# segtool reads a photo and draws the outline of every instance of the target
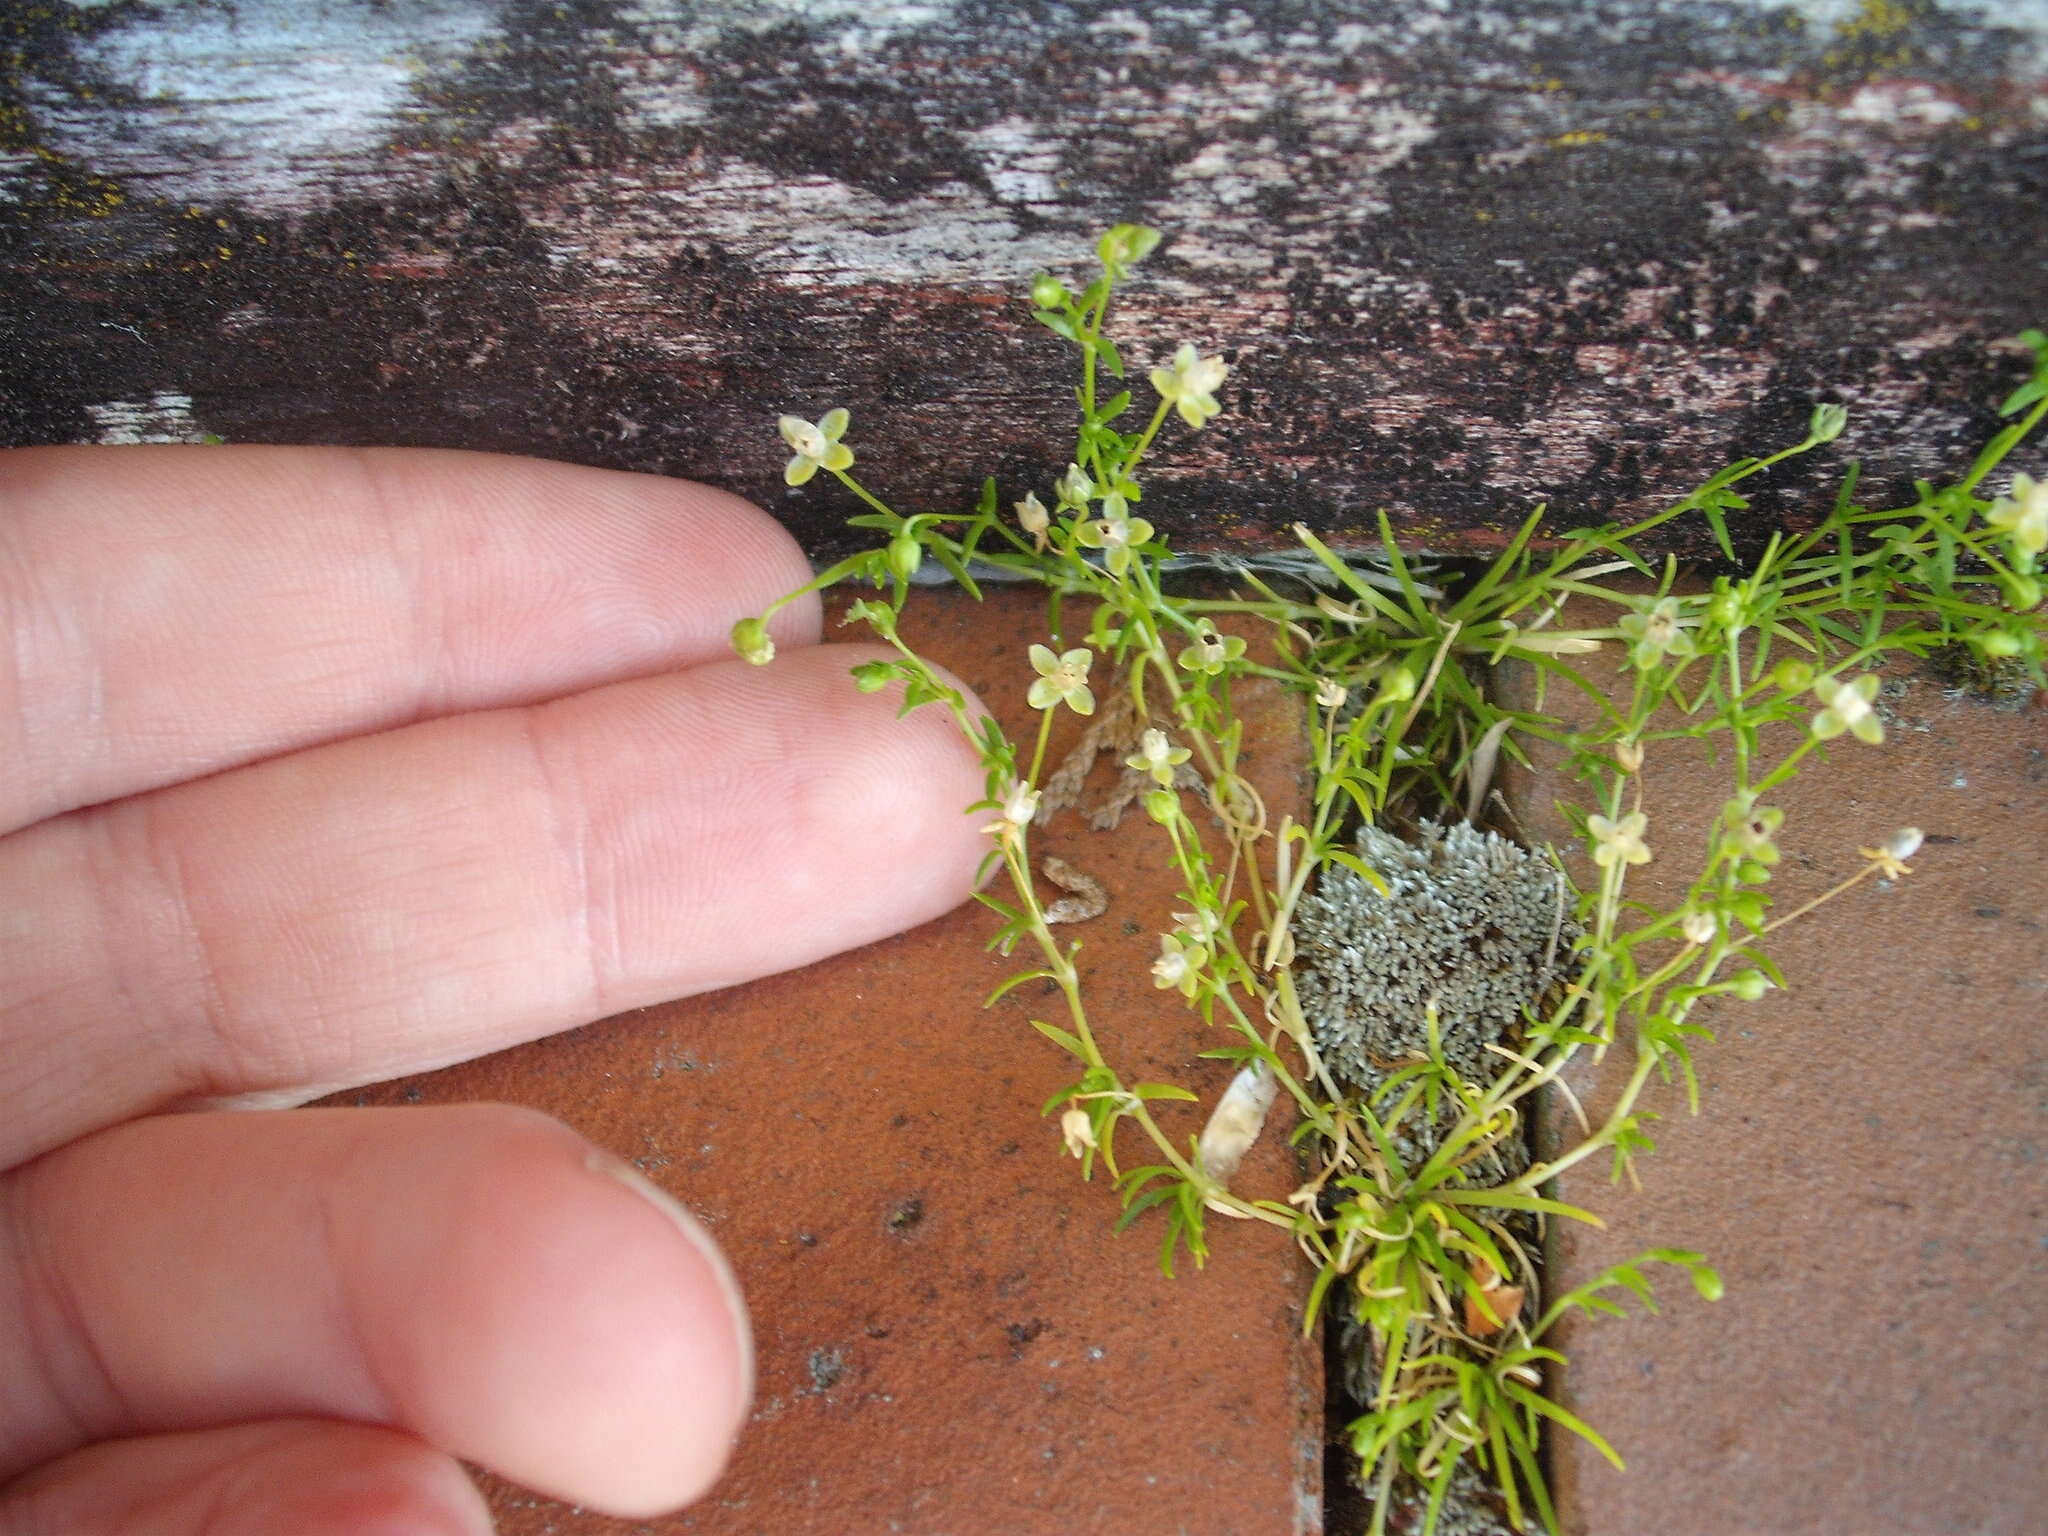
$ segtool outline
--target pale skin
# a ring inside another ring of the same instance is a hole
[[[683,1209],[557,1121],[508,1105],[376,1110],[286,1108],[337,1089],[427,1069],[608,1015],[796,966],[940,915],[967,896],[985,842],[958,809],[981,795],[980,768],[939,710],[895,721],[893,698],[858,694],[846,675],[872,648],[822,644],[815,601],[776,615],[777,663],[753,669],[729,655],[728,628],[810,574],[791,538],[759,510],[702,486],[524,460],[428,451],[168,447],[18,450],[0,455],[0,1536],[485,1533],[491,1522],[457,1457],[594,1510],[646,1517],[700,1498],[716,1479],[748,1414],[753,1360],[733,1275]]]

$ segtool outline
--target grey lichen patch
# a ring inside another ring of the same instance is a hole
[[[848,1369],[844,1352],[836,1347],[819,1347],[810,1353],[807,1363],[807,1368],[813,1391],[827,1392],[845,1378]]]
[[[1948,696],[1989,704],[2002,711],[2017,712],[2030,706],[2039,692],[2022,658],[1986,658],[1962,643],[1938,647],[1926,657],[1926,667],[1944,686]]]
[[[1410,840],[1369,825],[1357,833],[1356,852],[1387,884],[1384,896],[1351,870],[1335,869],[1300,904],[1294,922],[1297,991],[1316,1041],[1333,1070],[1369,1091],[1402,1062],[1429,1054],[1428,1014],[1432,1007],[1445,1060],[1466,1081],[1484,1085],[1496,1075],[1501,1062],[1486,1049],[1518,1032],[1523,1014],[1560,978],[1578,932],[1561,875],[1540,856],[1502,836],[1464,824],[1448,826],[1424,820]]]

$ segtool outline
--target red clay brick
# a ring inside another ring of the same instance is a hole
[[[1027,1027],[1056,1001],[1028,987],[984,1013],[981,1000],[1015,965],[983,952],[994,918],[972,905],[908,935],[761,983],[624,1016],[462,1066],[348,1097],[374,1103],[503,1099],[545,1109],[638,1165],[706,1220],[731,1254],[754,1312],[761,1356],[757,1407],[730,1473],[702,1506],[666,1520],[622,1523],[572,1511],[485,1480],[507,1536],[631,1531],[836,1536],[870,1533],[1305,1533],[1320,1530],[1320,1351],[1299,1338],[1307,1269],[1284,1238],[1216,1218],[1209,1268],[1168,1281],[1156,1271],[1157,1226],[1112,1235],[1116,1205],[1102,1177],[1084,1186],[1039,1106],[1070,1078],[1064,1057]],[[1078,929],[1097,1030],[1127,1073],[1180,1080],[1213,1097],[1228,1069],[1193,1057],[1219,1040],[1147,974],[1176,886],[1141,811],[1114,833],[1091,833],[1069,812],[1037,839],[1110,887],[1109,912]],[[1043,601],[1001,592],[981,607],[950,591],[922,597],[906,630],[1024,732],[1025,646],[1043,637]],[[1299,726],[1286,700],[1255,687],[1239,694],[1252,716],[1248,769],[1277,818],[1298,796]],[[1237,1185],[1279,1198],[1294,1184],[1278,1116]],[[1192,1107],[1173,1124],[1184,1135],[1200,1128]]]
[[[1928,834],[1911,876],[1886,889],[1867,883],[1773,940],[1790,990],[1713,1010],[1718,1043],[1701,1045],[1702,1115],[1689,1119],[1679,1091],[1662,1091],[1640,1193],[1609,1186],[1603,1159],[1567,1175],[1559,1195],[1607,1214],[1607,1231],[1560,1231],[1551,1284],[1570,1285],[1651,1245],[1703,1250],[1728,1281],[1725,1299],[1708,1305],[1673,1271],[1663,1316],[1587,1322],[1566,1334],[1565,1400],[1615,1441],[1629,1468],[1622,1474],[1568,1436],[1553,1451],[1567,1529],[1576,1536],[2012,1534],[2039,1530],[2048,1496],[2048,1414],[2040,1394],[2048,1334],[2048,1071],[2042,1060],[2048,997],[2048,712],[1998,713],[1917,675],[1896,699],[1886,744],[1873,749],[1846,738],[1771,801],[1786,810],[1774,896],[1782,913],[1861,866],[1857,850],[1910,823]],[[1726,793],[1726,775],[1692,753],[1653,747],[1645,768],[1653,861],[1634,890],[1669,900]],[[1532,828],[1562,840],[1554,780],[1538,779],[1518,795]],[[1631,1066],[1626,1049],[1612,1054],[1598,1080],[1611,1088]],[[1603,1101],[1591,1075],[1578,1084],[1596,1118]]]

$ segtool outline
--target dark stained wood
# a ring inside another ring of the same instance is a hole
[[[1152,5],[628,0],[242,0],[89,6],[14,0],[0,16],[0,442],[216,434],[233,441],[454,444],[708,479],[776,506],[819,554],[839,548],[837,489],[784,494],[775,414],[851,406],[861,473],[906,510],[961,504],[991,471],[1009,496],[1048,486],[1068,452],[1069,373],[1060,343],[1030,323],[1019,290],[1042,266],[1072,274],[1106,222],[1140,218],[1169,232],[1125,309],[1126,355],[1147,364],[1189,338],[1234,360],[1224,416],[1199,437],[1169,436],[1146,513],[1188,545],[1272,549],[1295,519],[1356,536],[1385,505],[1411,543],[1481,549],[1539,498],[1568,526],[1646,506],[1742,452],[1796,439],[1815,399],[1841,399],[1854,414],[1833,462],[1783,474],[1747,526],[1798,520],[1851,452],[1885,492],[1952,465],[1986,435],[2018,365],[1985,343],[2048,316],[2048,5],[1940,6],[1920,0],[1510,0]]]

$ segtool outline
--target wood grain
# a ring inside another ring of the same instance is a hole
[[[962,504],[988,472],[1012,495],[1047,486],[1069,451],[1064,344],[1032,326],[1018,293],[1041,267],[1069,273],[1107,221],[1139,218],[1169,231],[1123,312],[1126,355],[1146,364],[1190,338],[1234,361],[1223,418],[1165,445],[1147,515],[1187,545],[1271,549],[1297,517],[1350,538],[1384,505],[1412,544],[1477,550],[1539,499],[1567,526],[1651,505],[1743,451],[1796,439],[1815,399],[1848,403],[1853,425],[1832,462],[1779,475],[1746,530],[1802,519],[1848,453],[1867,460],[1866,488],[1895,494],[1981,442],[2019,365],[1985,344],[2048,315],[2048,3],[1940,6],[1920,0],[1655,0],[1121,5],[614,0],[245,0],[79,8],[53,2],[10,7],[0,32],[0,442],[219,435],[230,440],[435,444],[517,451],[707,479],[776,506],[818,554],[841,548],[837,489],[784,493],[773,416],[850,405],[862,473],[906,509]]]

